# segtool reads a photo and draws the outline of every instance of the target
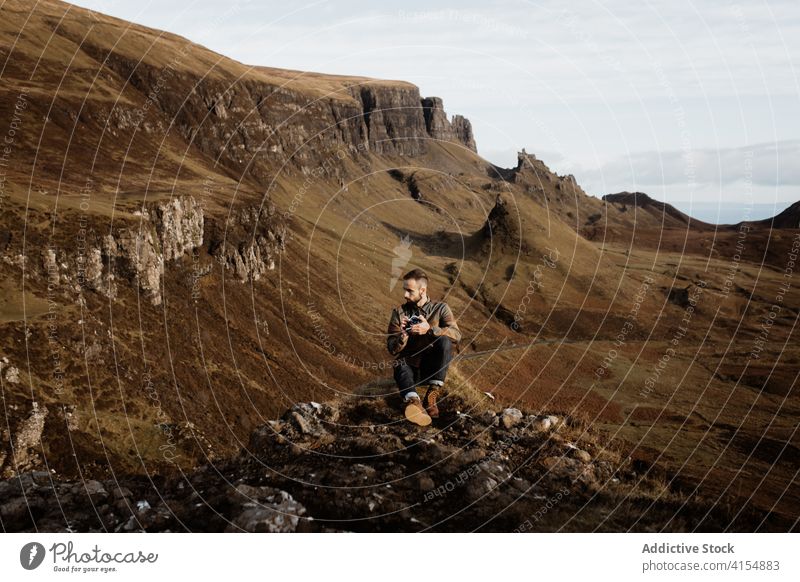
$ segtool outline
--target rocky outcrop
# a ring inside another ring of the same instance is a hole
[[[490,212],[484,225],[473,237],[478,248],[485,251],[495,248],[514,249],[520,247],[524,251],[523,239],[521,235],[520,216],[514,209],[506,194],[498,194],[495,204]]]
[[[442,99],[438,97],[427,97],[422,100],[426,131],[433,139],[460,143],[472,151],[477,151],[471,124],[468,119],[456,114],[449,122],[443,107]]]
[[[93,104],[92,117],[108,121],[111,132],[135,126],[146,133],[164,131],[172,124],[183,138],[202,151],[217,163],[237,173],[245,171],[262,183],[268,183],[274,176],[272,171],[286,163],[295,168],[309,167],[342,149],[352,154],[370,152],[383,155],[419,156],[427,151],[429,138],[458,142],[475,151],[475,143],[470,122],[459,115],[448,121],[439,98],[421,98],[418,87],[404,82],[365,79],[357,83],[341,83],[341,89],[319,97],[252,75],[245,78],[196,77],[193,73],[176,69],[165,75],[161,68],[83,43],[82,49],[108,66],[155,104],[141,120],[136,117],[141,109],[122,102],[108,110]]]
[[[118,479],[100,481],[58,482],[49,472],[39,471],[24,473],[15,478],[0,482],[0,517],[6,531],[27,531],[35,521],[37,531],[126,532],[222,531],[231,532],[288,533],[310,530],[305,507],[286,492],[275,488],[242,484],[231,488],[217,487],[212,476],[205,470],[194,472],[189,483],[164,482],[156,475],[148,488],[136,479],[125,480],[124,486]],[[167,499],[158,492],[163,488],[173,491],[172,499]]]
[[[286,227],[274,205],[269,204],[264,208],[253,206],[242,207],[232,212],[230,217],[224,224],[213,220],[209,222],[209,234],[208,253],[228,269],[232,270],[236,277],[242,281],[257,281],[266,273],[275,269],[279,253],[283,251],[285,246]]]
[[[452,393],[443,400],[438,428],[423,429],[397,420],[401,409],[399,398],[353,398],[327,403],[298,403],[279,420],[274,420],[256,430],[241,455],[168,477],[151,476],[65,482],[46,472],[27,473],[0,483],[0,517],[7,531],[116,531],[120,532],[221,531],[295,532],[366,531],[371,532],[554,531],[566,526],[579,532],[597,529],[598,515],[616,515],[605,527],[611,531],[662,528],[666,514],[675,530],[690,531],[699,526],[694,516],[704,516],[702,529],[710,532],[731,528],[733,508],[721,508],[714,500],[682,494],[676,487],[665,497],[661,477],[649,474],[647,466],[615,453],[595,430],[568,416],[543,415],[517,409],[480,410]],[[735,522],[743,530],[765,518],[756,512]],[[589,504],[594,512],[582,515]]]
[[[201,205],[191,195],[148,204],[136,213],[139,222],[119,222],[113,231],[100,237],[87,237],[79,252],[72,254],[62,250],[46,249],[42,254],[42,278],[55,285],[62,280],[65,289],[76,291],[83,289],[93,290],[112,298],[117,297],[120,284],[135,286],[155,306],[163,304],[162,290],[165,273],[170,263],[179,262],[189,253],[201,248],[242,281],[257,281],[266,273],[274,269],[280,252],[284,250],[286,227],[274,205],[268,203],[264,209],[254,205],[245,205],[232,209],[227,220],[207,219]],[[207,274],[212,268],[207,263],[201,270]]]
[[[471,122],[466,118],[460,115],[454,115],[451,121],[455,139],[469,149],[477,153],[477,146],[474,137]]]
[[[48,414],[48,409],[34,401],[31,404],[31,410],[28,416],[20,420],[13,434],[9,434],[7,429],[3,431],[2,437],[3,448],[0,448],[0,475],[8,477],[16,472],[22,472],[28,470],[35,465],[41,464],[40,452],[45,420]]]
[[[186,253],[203,245],[205,223],[203,209],[192,196],[185,196],[148,204],[137,213],[140,218],[138,223],[120,221],[114,231],[102,236],[96,235],[94,229],[82,228],[78,246],[74,251],[45,249],[42,254],[42,277],[54,288],[62,283],[65,289],[76,291],[87,288],[115,298],[119,280],[136,285],[155,306],[162,302],[161,288],[167,262],[180,260]]]
[[[285,243],[285,226],[273,205],[268,203],[264,209],[248,205],[233,209],[227,220],[223,222],[213,219],[206,221],[201,207],[193,197],[182,197],[148,206],[139,230],[125,229],[115,236],[106,236],[103,248],[103,260],[107,266],[108,289],[114,294],[114,280],[120,278],[137,282],[140,289],[150,297],[154,306],[162,303],[161,288],[166,262],[178,260],[187,253],[202,246],[207,236],[207,252],[242,281],[256,281],[269,271],[274,270],[279,253],[283,251]]]
[[[517,165],[512,168],[504,168],[492,165],[488,171],[491,178],[520,185],[528,193],[541,193],[556,187],[562,181],[567,178],[561,178],[549,169],[545,163],[537,158],[535,154],[529,154],[524,149],[517,153]]]
[[[419,90],[413,86],[399,87],[368,84],[360,87],[358,93],[361,104],[363,122],[370,150],[380,154],[418,156],[426,151],[425,137],[427,137],[425,123],[422,113]]]
[[[149,297],[153,305],[160,305],[162,301],[161,282],[164,272],[164,258],[160,251],[154,231],[146,222],[138,231],[131,228],[126,228],[104,237],[102,251],[106,268],[101,276],[102,282],[98,289],[111,297],[116,296],[116,280],[121,279],[134,283]]]
[[[422,100],[426,129],[428,133],[432,138],[447,141],[452,141],[455,135],[444,111],[442,99],[438,97],[427,97]]]
[[[541,189],[546,184],[557,182],[557,177],[543,161],[538,159],[535,154],[528,154],[524,149],[517,154],[518,158],[518,162],[516,167],[513,171],[510,181],[517,183],[533,185],[536,188]]]
[[[236,492],[241,499],[238,513],[224,531],[229,532],[272,533],[290,533],[298,531],[301,521],[306,515],[306,508],[299,503],[287,492],[268,487],[257,487],[243,484],[236,487]]]
[[[116,295],[116,280],[120,278],[135,283],[149,298],[154,306],[162,303],[162,282],[166,262],[180,259],[186,252],[203,245],[204,216],[202,208],[192,196],[186,196],[148,205],[141,214],[142,219],[137,227],[129,226],[105,236],[98,256],[97,249],[92,249],[89,254],[85,272],[87,285],[111,296]]]
[[[15,366],[10,363],[7,357],[3,357],[0,361],[0,376],[4,377],[5,381],[12,384],[16,384],[20,382],[19,369]]]
[[[152,220],[156,229],[161,247],[162,254],[165,261],[177,259],[193,249],[203,245],[204,217],[203,210],[199,203],[191,196],[173,198],[169,201],[155,204],[152,210]]]

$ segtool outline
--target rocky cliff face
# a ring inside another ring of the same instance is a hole
[[[77,291],[84,288],[102,293],[109,297],[116,297],[118,281],[123,281],[127,284],[135,284],[154,305],[160,305],[162,301],[161,289],[166,263],[179,260],[184,254],[202,245],[204,233],[204,214],[202,208],[193,197],[189,196],[146,205],[141,213],[139,222],[123,222],[111,232],[101,237],[87,237],[85,246],[74,254],[62,249],[58,258],[50,248],[45,251],[42,258],[44,276],[51,280],[58,280]]]
[[[284,249],[286,229],[274,206],[270,203],[263,211],[257,206],[246,205],[233,209],[228,220],[206,219],[202,206],[191,195],[146,205],[138,222],[123,222],[111,233],[87,241],[86,248],[74,255],[61,250],[59,256],[51,249],[46,249],[42,256],[43,276],[52,281],[59,281],[76,291],[83,288],[99,292],[109,297],[116,297],[119,283],[135,285],[153,305],[161,305],[163,277],[170,262],[180,261],[185,255],[201,247],[241,281],[255,281],[274,268],[279,253]]]
[[[419,90],[415,87],[399,88],[391,88],[376,86],[362,86],[359,91],[363,121],[371,151],[383,154],[396,154],[416,156],[425,152],[426,127],[422,112]]]
[[[0,475],[7,478],[17,472],[25,471],[31,467],[41,465],[41,442],[45,421],[49,411],[46,407],[40,406],[37,401],[32,401],[30,414],[18,422],[16,430],[12,431],[9,427],[0,431],[1,442],[0,449]],[[0,371],[2,371],[2,362],[0,362]]]
[[[93,287],[111,296],[116,295],[116,280],[121,278],[136,283],[154,305],[160,305],[162,301],[161,289],[166,262],[178,260],[186,253],[203,244],[204,217],[202,208],[193,197],[188,196],[148,205],[142,213],[142,219],[138,226],[130,225],[104,237],[99,262],[97,249],[90,250],[91,264],[86,277]]]
[[[457,114],[449,122],[443,107],[443,103],[440,97],[423,98],[422,103],[427,133],[434,139],[459,143],[473,151],[477,151],[471,124],[467,119]]]
[[[466,118],[460,115],[454,115],[451,122],[454,134],[455,140],[465,145],[466,147],[474,152],[477,152],[477,146],[473,134],[471,122]]]
[[[115,234],[106,235],[103,240],[102,250],[104,269],[93,278],[97,283],[94,287],[110,297],[116,296],[117,290],[116,284],[117,278],[136,283],[139,288],[151,301],[153,305],[160,305],[162,300],[161,283],[164,272],[164,258],[158,246],[157,239],[150,225],[146,223],[137,231],[132,228],[122,229]]]
[[[232,271],[240,281],[256,281],[269,271],[274,270],[278,254],[285,249],[286,227],[278,214],[274,205],[270,204],[264,209],[253,206],[242,207],[232,213],[231,217],[224,223],[211,220],[208,226],[209,237],[208,252],[221,264]]]
[[[430,138],[461,143],[476,152],[471,123],[459,115],[448,121],[439,98],[421,99],[418,87],[408,83],[367,80],[342,84],[340,90],[319,98],[257,78],[219,78],[208,76],[201,78],[183,70],[164,70],[101,48],[84,45],[84,50],[108,66],[148,98],[152,105],[143,117],[140,108],[122,102],[107,110],[104,104],[92,104],[97,109],[90,114],[99,119],[111,119],[110,125],[123,128],[133,124],[145,132],[163,131],[172,124],[184,138],[225,167],[238,173],[245,171],[263,182],[269,178],[269,169],[288,163],[299,168],[319,161],[324,152],[343,148],[353,152],[369,152],[386,155],[420,156],[427,151],[427,142]]]
[[[204,222],[204,214],[202,208],[192,196],[178,197],[166,202],[155,204],[152,211],[152,218],[159,240],[163,257],[166,261],[178,259],[186,253],[203,244]]]

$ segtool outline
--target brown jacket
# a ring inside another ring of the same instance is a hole
[[[393,309],[390,318],[387,334],[387,349],[393,355],[400,357],[406,357],[413,366],[419,359],[414,355],[440,336],[447,336],[455,343],[459,342],[462,336],[453,313],[446,303],[433,301],[429,298],[421,307],[405,303]],[[430,324],[431,328],[426,335],[407,335],[403,337],[400,321],[402,316],[410,317],[416,314],[422,314]]]

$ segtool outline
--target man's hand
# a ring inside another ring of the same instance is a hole
[[[408,333],[406,330],[406,326],[409,318],[407,316],[403,315],[402,315],[400,319],[400,324],[401,330],[400,335],[402,336],[400,337],[405,339],[408,335]]]
[[[431,327],[424,315],[420,314],[418,316],[423,322],[411,326],[411,333],[415,335],[422,335],[426,334]]]

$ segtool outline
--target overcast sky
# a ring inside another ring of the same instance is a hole
[[[76,4],[152,27],[177,33],[246,64],[413,81],[425,96],[442,96],[448,114],[460,113],[471,119],[480,155],[501,166],[516,165],[516,152],[524,147],[560,174],[573,173],[587,192],[596,196],[619,191],[644,191],[653,196],[708,218],[708,204],[729,210],[731,205],[755,218],[772,215],[758,205],[778,203],[778,210],[800,199],[800,15],[797,0],[734,2],[718,0],[658,2],[615,0],[577,2],[549,1],[403,1],[401,9],[366,1],[213,1],[83,0]]]

